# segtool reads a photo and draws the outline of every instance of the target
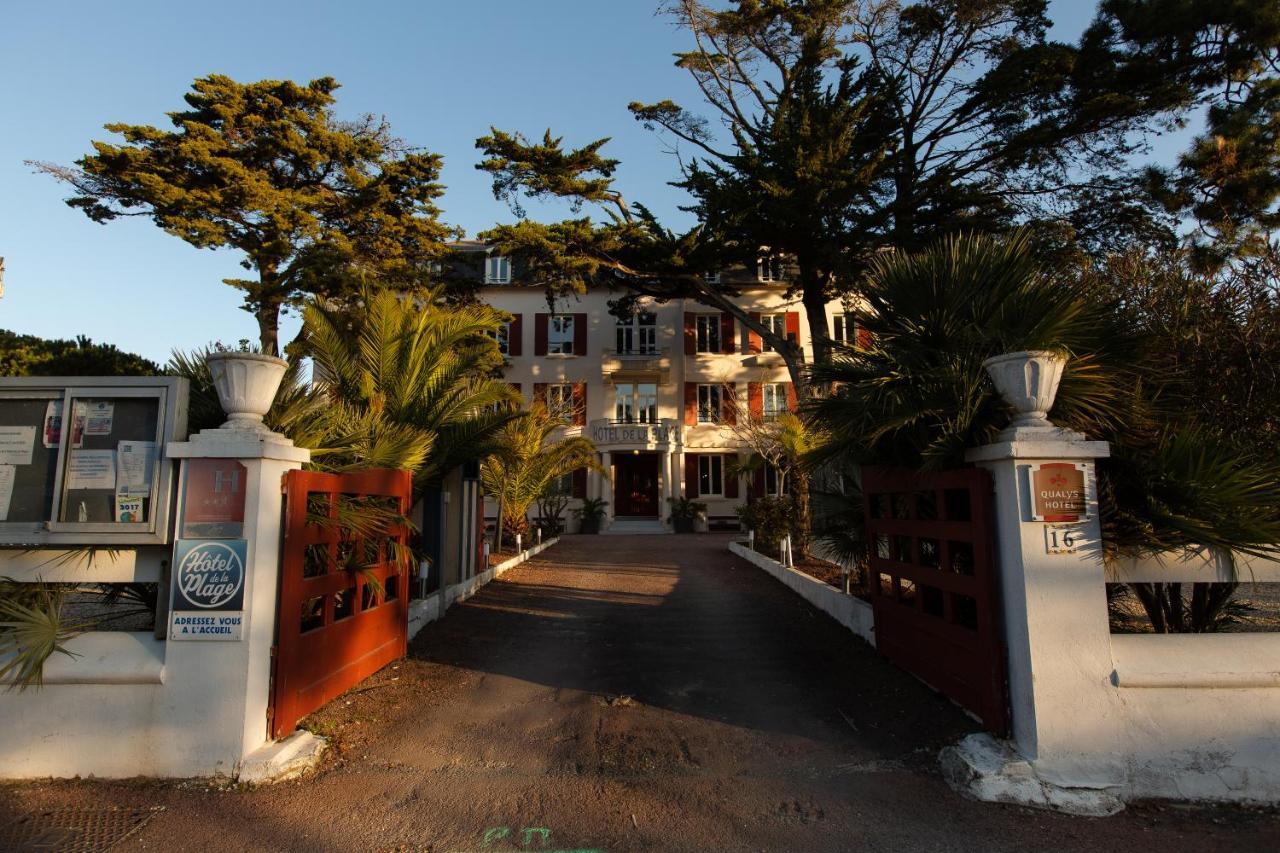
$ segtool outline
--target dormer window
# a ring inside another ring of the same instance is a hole
[[[485,284],[505,284],[511,282],[511,268],[510,259],[505,256],[489,256],[486,260]]]
[[[707,284],[719,284],[721,280],[721,273],[719,269],[715,270],[704,272],[704,279]]]
[[[765,282],[771,282],[781,280],[782,276],[780,259],[775,256],[767,256],[758,259],[757,274],[758,281]]]

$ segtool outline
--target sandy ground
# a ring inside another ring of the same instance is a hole
[[[1083,819],[964,800],[936,774],[937,749],[974,729],[971,720],[764,574],[724,551],[728,536],[572,536],[492,584],[418,635],[408,659],[384,670],[306,721],[335,742],[334,752],[313,778],[252,790],[195,782],[59,782],[0,786],[0,826],[41,809],[64,807],[165,807],[147,825],[112,850],[740,851],[1170,851],[1280,850],[1280,816],[1267,811],[1143,805],[1109,819]]]

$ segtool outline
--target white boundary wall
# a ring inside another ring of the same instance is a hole
[[[1091,520],[1076,525],[1079,550],[1068,554],[1047,554],[1044,524],[1031,521],[1028,468],[1037,461],[1088,461],[1107,455],[1107,444],[1060,432],[1056,439],[1007,441],[970,451],[969,458],[992,471],[1013,725],[1011,750],[975,735],[943,759],[953,780],[982,798],[1030,803],[1097,814],[1113,812],[1133,798],[1166,798],[1268,803],[1280,802],[1280,634],[1111,635],[1106,605],[1105,582],[1223,580],[1230,578],[1224,561],[1198,557],[1127,561],[1104,570],[1095,484],[1087,486]],[[1240,580],[1280,580],[1277,564],[1248,560],[1239,567]]]
[[[870,644],[875,646],[873,609],[871,604],[855,596],[845,594],[826,583],[795,569],[786,567],[779,562],[752,550],[741,543],[735,541],[729,543],[729,550],[734,554],[762,569],[820,610],[830,616],[846,628]]]
[[[164,777],[235,776],[246,759],[268,744],[269,669],[274,635],[282,511],[281,477],[307,460],[310,453],[275,435],[208,429],[186,442],[167,445],[167,458],[238,458],[247,468],[244,538],[248,541],[242,637],[241,641],[177,642],[156,639],[154,633],[96,632],[75,637],[67,646],[79,656],[55,655],[46,666],[44,687],[0,693],[0,778],[93,776],[112,777],[153,776]],[[48,554],[0,553],[0,572],[32,580],[158,580],[158,560],[169,558],[170,546],[121,551],[115,559],[100,554],[93,567],[48,564]]]
[[[410,602],[408,634],[410,640],[428,624],[442,617],[449,607],[472,596],[482,587],[511,569],[535,556],[558,542],[560,537],[556,537],[525,550],[505,561],[463,581],[436,592],[426,598]]]

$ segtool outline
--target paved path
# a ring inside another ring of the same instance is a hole
[[[315,715],[310,725],[335,737],[336,754],[317,778],[251,791],[169,783],[61,783],[0,789],[1,812],[62,805],[163,805],[166,810],[115,850],[174,849],[418,850],[445,851],[577,850],[820,851],[940,850],[1193,851],[1280,849],[1280,817],[1251,811],[1141,807],[1112,819],[1075,819],[1012,807],[970,803],[951,792],[934,770],[936,750],[974,728],[970,720],[759,571],[728,554],[721,536],[571,537],[456,608],[416,638],[410,659],[386,670]]]

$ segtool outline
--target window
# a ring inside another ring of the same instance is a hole
[[[698,423],[720,423],[722,416],[722,396],[723,390],[720,385],[698,385],[697,391],[698,405]]]
[[[758,259],[757,274],[757,279],[762,282],[772,282],[782,279],[782,265],[780,259],[775,256],[768,256]]]
[[[723,460],[720,455],[704,454],[698,456],[699,490],[699,495],[723,495]]]
[[[548,346],[547,353],[552,354],[574,354],[574,320],[573,315],[551,315],[548,320]]]
[[[765,314],[761,316],[761,321],[765,328],[785,340],[786,339],[785,322],[785,314]],[[774,351],[774,349],[767,340],[762,338],[761,341],[762,350],[766,352]]]
[[[657,385],[653,383],[641,383],[637,386],[636,405],[636,411],[638,419],[641,423],[657,423]]]
[[[620,383],[615,386],[615,420],[626,423],[657,423],[657,386],[653,383],[641,383],[637,385],[630,383]]]
[[[630,317],[618,319],[616,329],[616,352],[620,354],[656,354],[656,316],[651,312],[643,311],[636,313]]]
[[[696,353],[719,353],[721,349],[721,320],[720,315],[710,315],[705,314],[696,316]]]
[[[704,272],[704,280],[710,284],[719,284],[721,280],[721,272],[718,270]]]
[[[511,322],[505,322],[500,324],[498,328],[492,335],[496,341],[500,354],[509,355],[510,345]]]
[[[511,269],[510,258],[503,256],[488,256],[486,262],[485,283],[490,284],[502,284],[509,283],[511,279]]]
[[[574,421],[575,408],[573,396],[573,386],[569,384],[556,384],[547,386],[546,401],[547,410],[552,417],[568,423]]]
[[[615,421],[629,423],[633,422],[634,386],[629,383],[620,383],[615,385]]]
[[[784,413],[788,411],[786,387],[785,383],[767,383],[762,385],[763,415],[766,420],[776,419],[779,414]]]
[[[852,344],[856,343],[856,327],[855,318],[853,314],[844,313],[833,316],[833,331],[832,340],[834,341]]]
[[[775,497],[790,494],[790,481],[786,479],[776,467],[770,464],[766,464],[765,469],[765,492],[766,496]]]

